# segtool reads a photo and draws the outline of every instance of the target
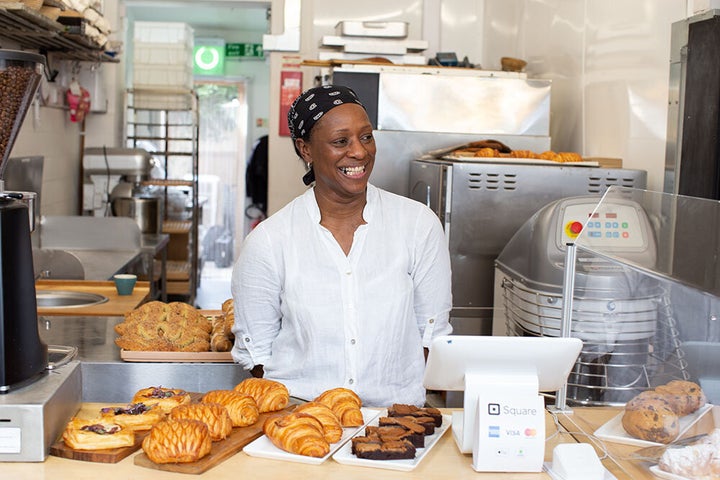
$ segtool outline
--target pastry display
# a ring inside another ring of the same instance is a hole
[[[312,415],[301,413],[291,413],[286,415],[272,416],[267,419],[263,426],[263,431],[269,440],[277,447],[287,452],[299,455],[322,458],[330,452],[330,445],[325,439],[324,429],[320,421]]]
[[[134,431],[117,423],[101,418],[86,420],[77,418],[73,418],[67,425],[62,435],[62,439],[68,447],[79,450],[95,450],[119,448],[133,446],[135,442]]]
[[[170,463],[188,463],[197,461],[210,453],[212,445],[212,439],[207,425],[199,420],[185,419],[167,419],[153,426],[148,435],[142,442],[142,449],[151,461],[159,464]]]
[[[149,387],[140,390],[133,396],[132,403],[144,403],[149,406],[158,405],[164,413],[168,413],[177,406],[190,403],[190,395],[185,391],[181,389],[176,389],[160,387]]]
[[[232,422],[233,427],[242,427],[255,424],[259,419],[259,412],[257,404],[252,396],[231,390],[214,390],[206,393],[202,398],[202,403],[216,403],[224,406],[227,410]]]
[[[172,409],[169,414],[169,418],[176,420],[185,419],[197,420],[206,424],[212,441],[217,441],[225,439],[231,433],[233,426],[227,409],[222,405],[215,403],[197,403],[193,404],[187,404],[178,406]]]
[[[530,150],[514,150],[501,142],[494,140],[485,140],[481,141],[473,142],[450,151],[447,155],[454,157],[471,158],[471,157],[482,158],[538,159],[561,163],[582,162],[583,160],[581,155],[575,152],[557,152],[549,150],[538,153]]]
[[[361,410],[362,402],[360,398],[356,393],[349,389],[340,387],[325,391],[317,397],[314,401],[324,404],[332,410],[340,420],[343,427],[353,427],[362,426],[364,422]]]
[[[297,407],[292,411],[295,413],[303,413],[311,415],[318,419],[322,424],[325,440],[329,443],[336,443],[341,439],[343,432],[343,428],[338,418],[332,410],[327,406],[318,402],[308,402]]]
[[[165,414],[157,404],[153,405],[148,405],[142,402],[130,404],[124,407],[105,407],[100,410],[101,415],[105,420],[119,424],[134,431],[142,431],[149,430],[152,426],[161,421],[165,418]]]
[[[212,328],[212,322],[191,305],[181,302],[164,303],[159,301],[151,301],[126,314],[123,322],[117,324],[114,328],[119,337],[114,341],[118,346],[126,350],[137,351],[169,351],[200,352],[209,351]]]
[[[234,387],[232,390],[252,396],[256,402],[260,413],[278,411],[288,406],[289,402],[289,393],[286,386],[279,382],[262,378],[247,378]]]
[[[695,412],[706,403],[706,398],[699,385],[688,381],[673,381],[654,389],[642,392],[631,399],[626,404],[622,419],[622,426],[627,433],[636,438],[664,444],[670,443],[679,435],[680,425],[680,417]]]

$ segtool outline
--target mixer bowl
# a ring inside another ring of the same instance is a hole
[[[36,290],[37,308],[71,308],[92,306],[107,302],[108,298],[102,295],[98,294],[84,292],[51,290]]]

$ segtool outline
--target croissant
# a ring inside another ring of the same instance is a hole
[[[207,425],[199,420],[181,419],[177,420],[166,420],[155,425],[142,442],[142,449],[151,461],[161,464],[170,463],[188,463],[197,461],[210,453],[212,442]]]
[[[206,393],[202,398],[202,403],[216,403],[225,406],[229,413],[233,427],[241,427],[255,424],[259,419],[259,413],[257,405],[254,399],[249,395],[230,390],[213,390]]]
[[[319,402],[308,402],[297,407],[292,411],[295,413],[303,413],[311,415],[318,419],[322,425],[325,438],[328,443],[336,443],[341,439],[343,432],[343,428],[340,421],[333,411],[327,406]]]
[[[183,405],[176,407],[170,412],[169,417],[174,420],[183,419],[192,419],[201,421],[208,426],[210,436],[213,441],[218,441],[227,437],[232,432],[232,422],[226,408],[220,404],[214,403],[197,403],[193,404]]]
[[[326,391],[316,398],[315,401],[326,405],[333,411],[340,420],[343,427],[349,427],[362,426],[364,422],[361,409],[362,402],[359,396],[351,390],[344,388],[334,388]]]
[[[329,443],[325,440],[323,428],[321,422],[314,416],[302,413],[293,413],[283,416],[270,416],[263,425],[263,431],[269,440],[277,447],[287,452],[300,455],[321,458],[328,454],[330,450]]]
[[[235,386],[233,390],[252,396],[257,403],[259,412],[263,413],[281,410],[289,405],[289,393],[287,387],[279,382],[263,378],[256,378],[252,377],[244,380]]]

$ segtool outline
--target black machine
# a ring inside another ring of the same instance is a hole
[[[36,381],[45,372],[48,364],[48,347],[41,341],[38,330],[36,296],[32,252],[31,233],[34,228],[34,193],[5,191],[3,179],[5,167],[13,145],[28,110],[40,84],[44,69],[44,58],[40,55],[24,52],[0,49],[0,272],[0,394]]]

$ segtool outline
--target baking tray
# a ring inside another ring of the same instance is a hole
[[[120,356],[122,360],[129,362],[171,362],[184,363],[232,363],[233,359],[230,352],[178,352],[170,351],[166,352],[162,351],[132,351],[121,349]]]

